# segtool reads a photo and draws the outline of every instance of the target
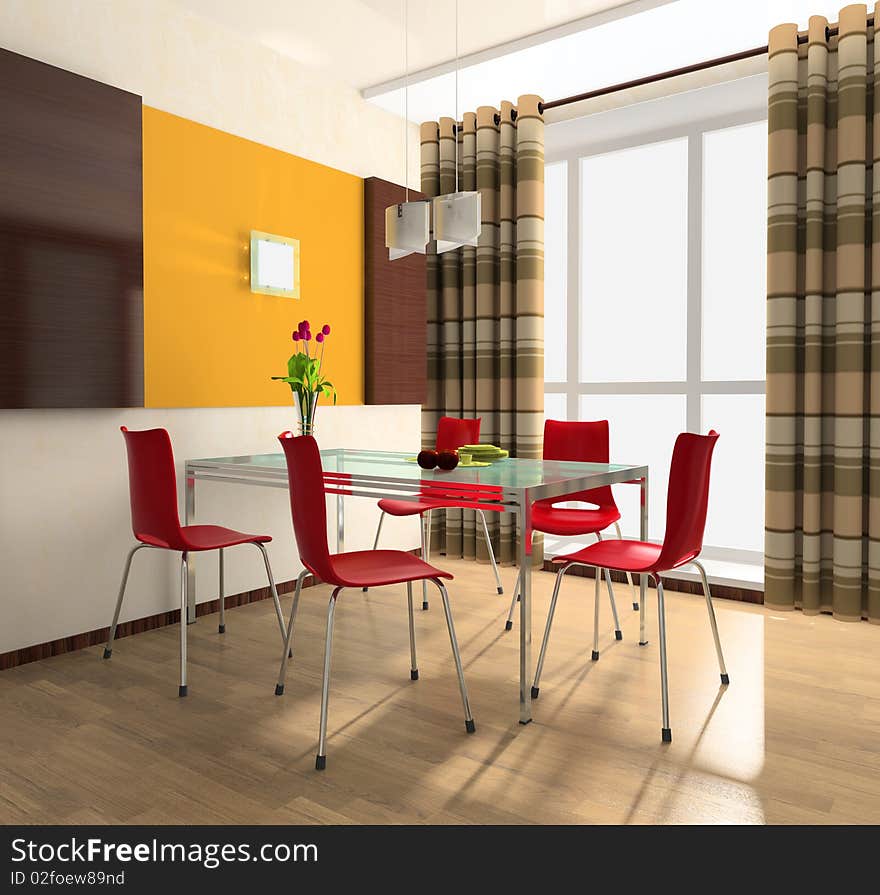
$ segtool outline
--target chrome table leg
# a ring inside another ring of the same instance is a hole
[[[187,605],[186,618],[188,624],[194,624],[196,620],[196,569],[195,556],[189,556],[187,564]],[[195,524],[196,510],[195,477],[186,470],[185,487],[185,525],[189,526]]]
[[[643,542],[648,540],[649,521],[648,512],[648,473],[641,479],[640,504],[640,538]],[[646,611],[647,603],[646,599],[648,574],[640,573],[640,594],[639,598],[640,628],[639,645],[643,646],[648,644],[646,634]]]
[[[531,702],[531,606],[532,587],[531,562],[531,515],[532,499],[528,489],[523,489],[518,515],[520,522],[520,544],[519,548],[520,574],[520,724],[527,724],[532,721]]]

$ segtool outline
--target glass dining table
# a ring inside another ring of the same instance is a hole
[[[606,485],[638,482],[641,487],[640,538],[648,539],[648,466],[507,458],[485,467],[461,466],[451,471],[422,469],[404,453],[339,448],[321,451],[326,494],[336,496],[336,552],[345,550],[345,498],[417,500],[426,496],[452,500],[462,507],[516,514],[519,536],[517,540],[518,565],[522,571],[520,595],[519,720],[524,725],[531,721],[531,666],[532,546],[531,513],[533,501],[545,498],[557,498]],[[207,481],[279,488],[289,487],[284,453],[263,454],[186,460],[185,467],[185,524],[196,524],[196,482]],[[192,554],[188,565],[187,596],[189,624],[195,621],[196,563]],[[646,576],[641,576],[640,611],[641,641],[645,641]]]

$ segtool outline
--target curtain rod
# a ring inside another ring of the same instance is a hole
[[[739,61],[767,54],[769,46],[765,45],[667,71],[571,96],[538,104],[541,113],[547,110],[633,88]],[[826,40],[838,35],[839,29],[837,25],[826,27]],[[808,41],[808,34],[799,34],[797,43],[801,45]],[[867,17],[867,27],[874,27],[874,17]],[[496,124],[500,123],[500,115],[496,115]],[[516,117],[515,109],[512,118]]]

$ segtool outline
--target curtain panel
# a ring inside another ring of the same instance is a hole
[[[460,190],[481,192],[482,230],[477,245],[427,257],[428,392],[422,415],[422,446],[433,447],[439,416],[482,417],[481,440],[506,448],[515,457],[540,458],[542,453],[544,370],[543,358],[544,204],[544,124],[537,95],[520,96],[516,106],[503,101],[500,110],[487,106],[465,114],[458,128],[451,117],[421,125],[421,190],[429,198],[455,191],[456,147]],[[473,511],[450,510],[432,514],[432,549],[454,556],[488,561],[488,553]],[[486,513],[498,562],[513,562],[516,555],[514,515]],[[542,559],[540,536],[534,536],[534,561]]]
[[[769,167],[765,603],[776,608],[800,607],[807,613],[830,612],[838,619],[880,621],[880,278],[880,205],[873,173],[880,140],[880,110],[876,107],[877,45],[865,5],[851,5],[840,11],[839,34],[829,37],[825,17],[812,17],[800,42],[795,25],[782,25],[772,30],[769,42]]]

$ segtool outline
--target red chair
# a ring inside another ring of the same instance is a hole
[[[532,505],[532,530],[560,536],[577,536],[594,534],[601,541],[603,531],[613,524],[618,540],[622,537],[619,522],[620,516],[610,485],[583,492],[539,500]],[[609,463],[609,425],[607,420],[571,422],[545,420],[543,456],[545,460],[603,463]],[[623,640],[610,575],[606,570],[605,577],[614,620],[616,640]],[[506,631],[512,628],[515,606],[519,598],[519,577],[505,626]],[[595,505],[595,509],[561,508],[555,504],[571,501],[583,502]],[[633,610],[639,609],[631,576],[627,572],[627,579],[633,595]],[[598,650],[594,649],[592,659],[599,660]]]
[[[451,509],[460,508],[458,503],[427,499],[411,501],[388,499],[379,500],[378,505],[382,512],[380,517],[374,542],[374,551],[377,547],[385,514],[400,517],[417,515],[421,517],[421,542],[422,558],[428,562],[430,551],[430,523],[431,511],[435,509]],[[444,416],[439,420],[435,445],[435,450],[456,450],[466,444],[478,444],[480,435],[481,418],[465,419]],[[497,594],[503,594],[503,589],[485,516],[482,508],[475,511],[480,517],[490,560],[496,581]],[[423,582],[423,610],[428,609],[427,592],[427,585]]]
[[[630,540],[606,540],[556,560],[561,566],[557,575],[532,691],[533,698],[537,698],[553,618],[562,578],[566,571],[576,565],[593,566],[596,570],[596,604],[598,608],[599,575],[601,571],[611,569],[647,575],[654,578],[657,584],[662,704],[662,741],[671,743],[671,730],[669,716],[664,592],[661,577],[663,573],[687,565],[694,565],[700,572],[723,685],[730,684],[722,652],[714,610],[705,569],[697,559],[700,555],[707,511],[711,461],[718,434],[713,429],[707,436],[685,433],[680,434],[675,443],[668,486],[666,534],[662,545]],[[598,625],[594,624],[594,650],[597,645]]]
[[[429,580],[440,590],[465,714],[465,726],[468,733],[475,732],[447,590],[441,579],[453,579],[451,574],[433,567],[412,554],[397,550],[364,551],[330,554],[326,534],[326,511],[322,464],[316,441],[312,436],[295,437],[288,431],[278,437],[286,455],[293,525],[301,562],[312,575],[333,587],[327,614],[319,740],[315,769],[322,770],[326,767],[326,736],[334,614],[339,593],[345,588],[365,588],[406,583],[407,589],[412,680],[418,680],[413,612],[412,582]],[[301,588],[297,587],[275,692],[277,696],[283,695],[288,659],[292,655],[292,637]]]
[[[262,554],[273,599],[282,639],[287,640],[281,607],[265,545],[272,540],[270,536],[248,534],[216,525],[180,525],[175,467],[170,437],[164,428],[130,432],[124,425],[121,430],[125,439],[128,458],[132,530],[138,543],[130,550],[125,563],[121,585],[103,658],[110,658],[129,573],[134,554],[145,547],[181,552],[180,676],[179,697],[187,696],[186,630],[187,594],[187,557],[190,552],[219,551],[219,599],[220,607],[219,634],[225,634],[224,548],[252,543]]]

